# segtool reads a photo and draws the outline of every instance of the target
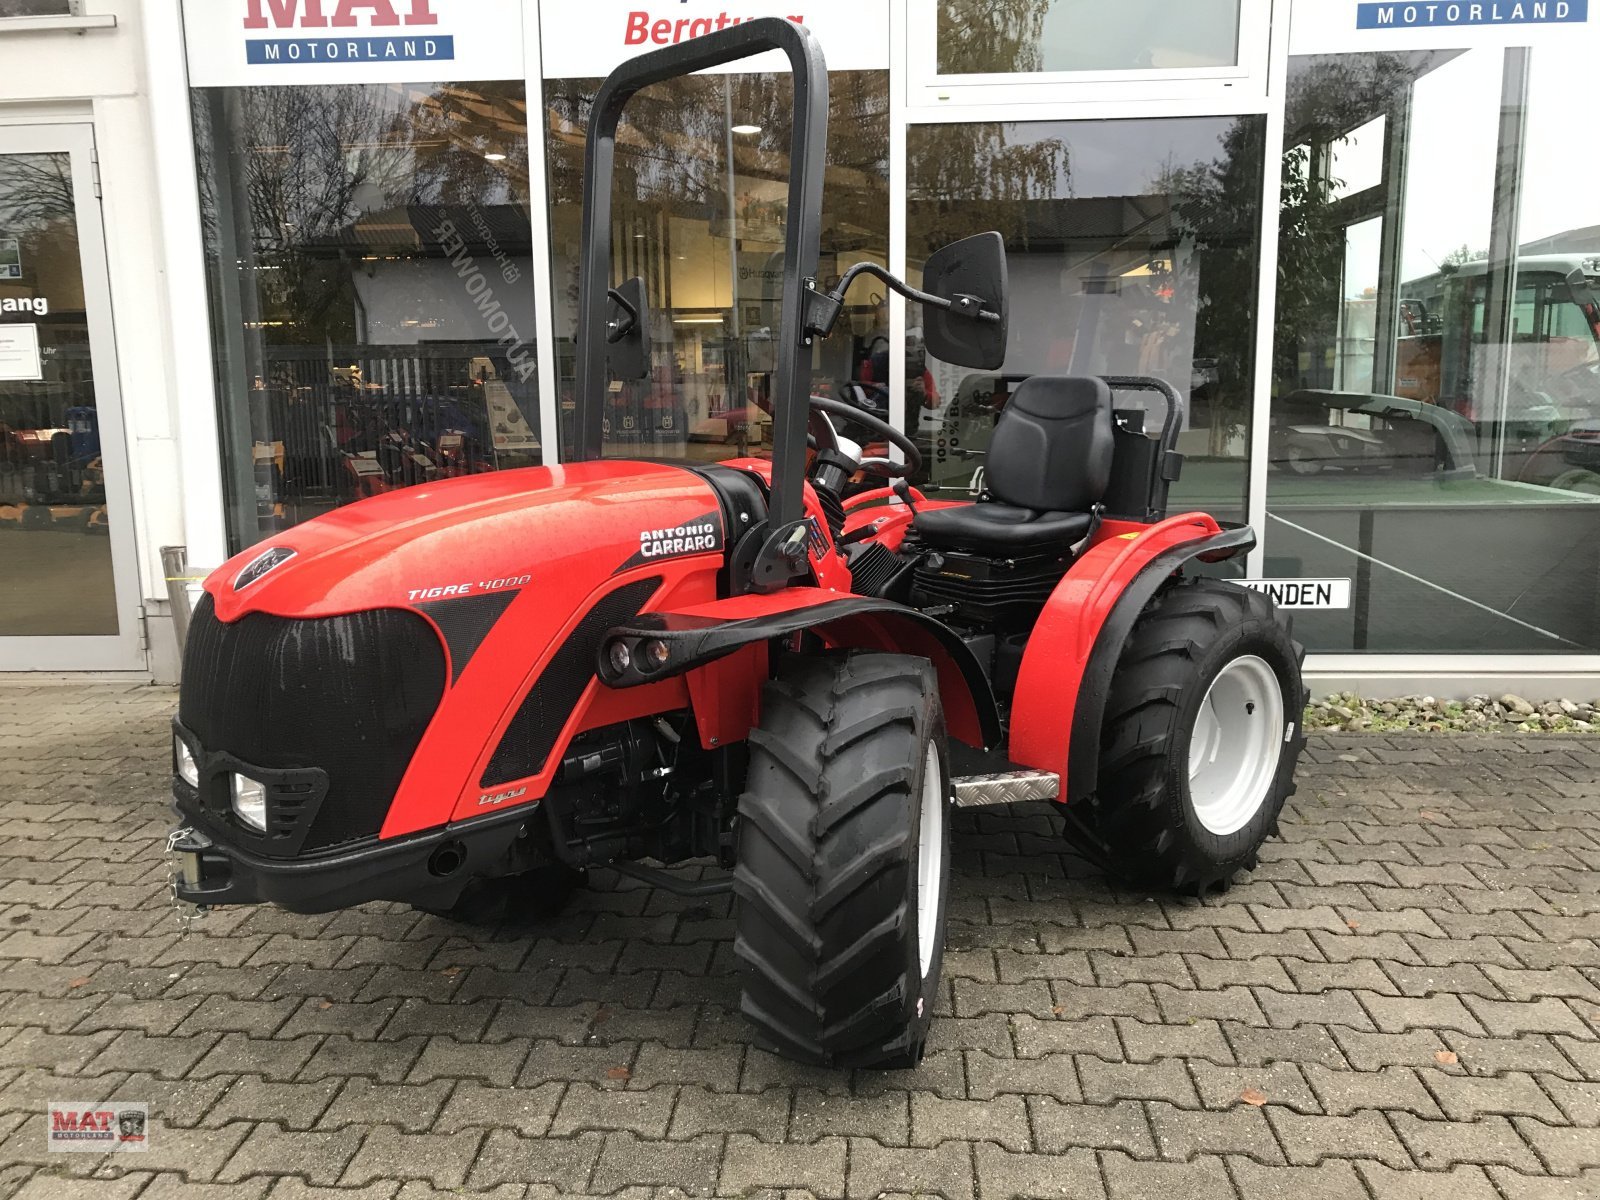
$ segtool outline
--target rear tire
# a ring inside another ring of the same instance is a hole
[[[742,1008],[762,1045],[794,1060],[835,1067],[901,1068],[920,1062],[939,988],[948,890],[951,787],[943,717],[934,669],[926,659],[882,652],[786,659],[764,691],[761,722],[750,734],[747,789],[739,799],[735,951],[744,971]]]
[[[1169,585],[1154,598],[1131,631],[1113,677],[1102,730],[1099,776],[1095,793],[1076,813],[1082,828],[1113,874],[1137,886],[1174,889],[1199,894],[1227,885],[1238,870],[1254,868],[1264,839],[1277,833],[1280,810],[1294,790],[1294,770],[1305,741],[1301,724],[1306,698],[1300,667],[1304,654],[1266,595],[1219,580],[1189,577]]]

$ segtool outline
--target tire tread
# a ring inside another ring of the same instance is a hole
[[[742,1010],[765,1046],[802,1061],[838,1067],[914,1066],[923,1047],[907,1018],[906,995],[918,993],[923,981],[907,968],[906,938],[915,936],[915,918],[906,898],[916,850],[914,787],[930,736],[942,736],[935,677],[926,659],[876,652],[786,658],[763,693],[762,720],[749,736],[749,781],[738,802],[740,829],[734,888],[737,899],[735,953],[744,969]]]
[[[1258,845],[1221,862],[1209,856],[1173,817],[1172,753],[1185,701],[1202,683],[1201,664],[1216,642],[1241,626],[1254,625],[1294,666],[1295,686],[1286,700],[1286,719],[1294,723],[1294,733],[1283,749],[1263,836],[1277,835],[1280,809],[1294,790],[1293,770],[1305,743],[1303,712],[1306,696],[1300,669],[1305,655],[1267,595],[1213,578],[1190,577],[1175,580],[1155,596],[1130,633],[1118,663],[1106,705],[1096,790],[1067,824],[1068,834],[1115,875],[1137,886],[1177,890],[1201,895],[1227,887],[1236,871],[1256,865]]]

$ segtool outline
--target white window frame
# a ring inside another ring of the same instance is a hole
[[[1256,300],[1258,314],[1275,313],[1280,177],[1284,119],[1283,88],[1287,64],[1290,0],[1242,0],[1246,9],[1253,9],[1261,44],[1251,87],[1219,86],[1215,78],[1188,94],[1173,94],[1170,77],[1142,78],[1124,88],[1111,88],[1076,77],[1068,86],[1050,86],[1047,75],[1006,75],[1007,85],[970,88],[944,101],[916,82],[919,21],[928,37],[925,62],[931,63],[934,0],[892,0],[890,11],[890,271],[903,278],[907,270],[908,143],[911,126],[956,123],[1081,121],[1265,115],[1267,121],[1262,186],[1261,241]],[[1258,544],[1248,557],[1247,575],[1259,578],[1265,561],[1266,529],[1267,441],[1270,406],[1274,321],[1264,315],[1257,324],[1246,498],[1247,520],[1257,532]],[[890,421],[904,426],[905,364],[902,356],[890,355]],[[889,296],[891,339],[897,344],[906,337],[906,302],[896,293]]]
[[[903,77],[907,103],[910,108],[936,108],[975,105],[1029,106],[1077,102],[1215,99],[1242,112],[1263,102],[1267,94],[1273,0],[1241,0],[1237,65],[1205,68],[970,74],[940,74],[937,69],[937,0],[906,0],[906,69]],[[1285,19],[1287,6],[1279,0]]]

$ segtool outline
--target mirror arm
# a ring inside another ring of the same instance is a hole
[[[908,285],[877,264],[870,262],[861,262],[850,267],[832,291],[825,294],[817,289],[814,281],[808,281],[808,309],[803,331],[805,337],[828,337],[842,308],[845,296],[852,284],[862,275],[870,275],[907,299],[973,319],[997,324],[1001,319],[1000,314],[986,309],[984,298],[963,294],[950,298],[939,297]]]
[[[608,320],[606,339],[609,344],[615,344],[628,334],[638,323],[639,314],[634,305],[628,301],[618,289],[608,289],[608,298],[624,310],[626,320],[620,319]]]

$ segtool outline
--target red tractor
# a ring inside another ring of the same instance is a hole
[[[1253,864],[1289,793],[1301,742],[1301,653],[1264,595],[1187,571],[1247,551],[1254,534],[1199,513],[1164,515],[1182,404],[1165,383],[1035,376],[1018,384],[993,430],[983,495],[968,503],[924,499],[904,481],[920,459],[911,437],[858,407],[808,395],[812,340],[828,335],[851,279],[866,271],[923,306],[928,352],[981,370],[998,368],[1005,348],[1005,258],[998,233],[969,238],[932,256],[918,290],[865,263],[827,292],[816,287],[828,74],[812,36],[787,20],[761,19],[639,57],[613,72],[596,98],[587,143],[576,462],[432,482],[357,502],[274,536],[213,573],[189,628],[174,745],[176,896],[197,905],[269,902],[307,913],[384,899],[459,918],[547,912],[595,865],[697,896],[732,891],[745,1011],[761,1043],[800,1060],[839,1066],[907,1066],[920,1060],[940,981],[953,806],[1053,798],[1073,842],[1123,880],[1202,893]],[[610,288],[613,142],[625,101],[645,85],[777,48],[794,72],[794,139],[770,457],[699,466],[603,458],[608,379],[643,377],[649,366],[644,287],[634,279]],[[1138,387],[1162,394],[1168,408],[1159,438],[1111,397]],[[866,457],[833,420],[864,426],[904,458]],[[661,867],[710,859],[723,873],[690,881]],[[845,493],[863,471],[886,486]]]

